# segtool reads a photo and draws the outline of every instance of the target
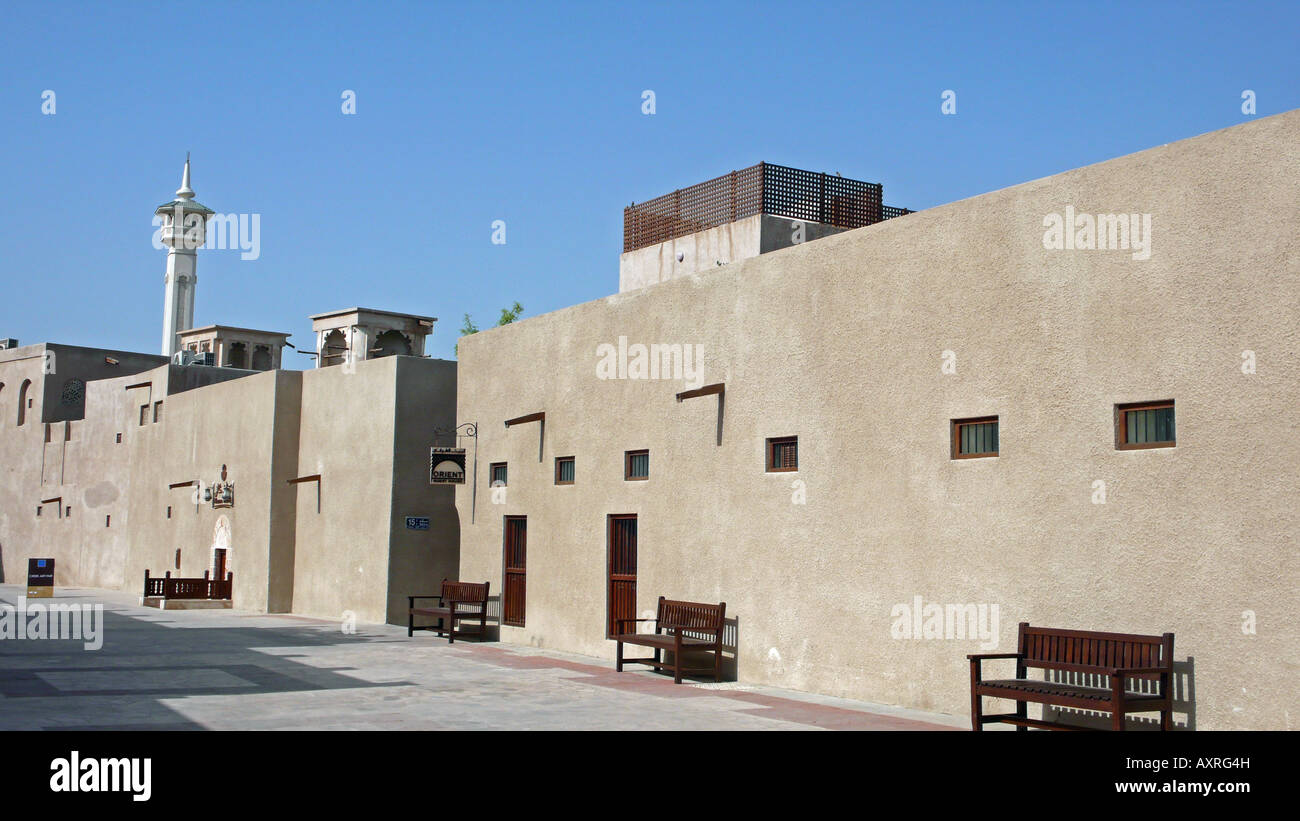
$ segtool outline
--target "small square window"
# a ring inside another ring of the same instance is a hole
[[[143,426],[147,424],[149,418],[150,406],[147,404],[140,406],[139,425]]]
[[[116,443],[120,444],[122,440],[122,434],[117,432],[116,437]]]
[[[647,480],[649,476],[649,450],[644,450],[625,451],[625,480],[629,481],[638,480]]]
[[[41,517],[42,513],[42,506],[38,505],[36,509],[36,515],[37,517]]]
[[[161,411],[163,403],[161,400],[154,403],[153,410],[153,417],[152,421],[155,423],[159,422],[161,415]]]
[[[169,504],[166,509],[166,518],[171,520],[172,516],[172,508]]]
[[[66,506],[65,509],[65,517],[70,517],[72,509],[71,506]]]
[[[952,447],[951,458],[956,459],[988,457],[995,457],[999,455],[999,422],[997,416],[952,420]]]
[[[507,463],[502,462],[498,463],[491,463],[489,474],[489,482],[491,487],[502,487],[507,485]]]
[[[574,484],[575,474],[575,457],[557,457],[555,461],[555,484],[560,485],[569,485]]]
[[[1175,423],[1175,404],[1173,400],[1115,405],[1116,449],[1127,450],[1176,446]]]
[[[111,515],[106,515],[106,519],[105,526],[107,528],[111,526]]]
[[[787,472],[798,471],[798,439],[795,435],[789,437],[777,437],[767,439],[767,449],[766,468],[767,472]]]

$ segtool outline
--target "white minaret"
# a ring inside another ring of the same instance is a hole
[[[194,200],[194,193],[190,185],[190,161],[187,153],[182,182],[174,200],[159,206],[154,213],[162,219],[160,241],[169,248],[165,279],[165,300],[163,324],[162,353],[170,357],[178,351],[178,333],[193,327],[196,280],[196,250],[204,244],[206,236],[206,222],[215,213]]]

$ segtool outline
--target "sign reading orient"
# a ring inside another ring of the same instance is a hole
[[[431,447],[429,484],[465,484],[465,469],[466,457],[464,448]]]

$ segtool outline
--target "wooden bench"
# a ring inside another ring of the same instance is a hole
[[[408,638],[416,629],[429,630],[448,635],[449,643],[454,643],[456,634],[469,635],[465,631],[456,629],[457,622],[468,619],[477,619],[479,623],[477,633],[480,637],[485,636],[489,582],[474,583],[444,580],[441,585],[441,594],[408,596],[409,607],[408,618]],[[434,617],[438,619],[435,625],[418,627],[413,624],[416,615]],[[416,607],[415,599],[438,599],[438,607]]]
[[[166,600],[228,600],[232,598],[233,582],[233,574],[228,572],[225,579],[209,579],[209,571],[204,571],[203,578],[173,578],[168,570],[163,577],[152,577],[146,568],[142,599],[159,598]]]
[[[1020,731],[1033,727],[1048,729],[1083,729],[1078,726],[1027,718],[1027,702],[1112,713],[1112,730],[1125,730],[1125,714],[1159,711],[1161,731],[1172,729],[1172,685],[1174,633],[1166,633],[1161,636],[1098,632],[1033,627],[1023,622],[1019,624],[1018,653],[968,654],[971,667],[972,730],[979,731],[985,723],[1000,722],[1015,724]],[[1108,687],[1027,678],[1027,668],[1109,677]],[[990,659],[1016,659],[1015,679],[983,680],[980,662]],[[981,699],[985,696],[1015,700],[1016,713],[983,715]],[[1145,687],[1156,692],[1134,692],[1126,687],[1128,680],[1159,681],[1158,687]]]
[[[715,681],[720,681],[720,664],[722,656],[722,641],[726,603],[714,604],[669,600],[659,596],[656,619],[616,619],[614,638],[617,643],[616,670],[622,672],[624,663],[643,663],[654,667],[672,669],[675,683],[681,683],[683,673],[709,673],[709,667],[687,667],[683,665],[683,653],[695,651],[713,652],[714,656],[712,671]],[[654,648],[654,656],[650,658],[623,659],[623,644],[630,644]],[[642,622],[655,622],[655,633],[636,633],[634,624]],[[672,651],[674,661],[670,664],[662,661],[662,651]]]

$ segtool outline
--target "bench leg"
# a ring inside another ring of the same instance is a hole
[[[972,730],[977,732],[983,730],[982,713],[982,699],[977,693],[976,686],[979,681],[979,660],[972,660],[970,669],[971,687],[971,710]]]
[[[1160,711],[1161,719],[1161,731],[1169,731],[1173,729],[1172,720],[1172,709]]]
[[[455,616],[450,616],[448,619],[448,628],[447,635],[448,633],[449,644],[454,644],[454,638],[456,630],[456,620]]]
[[[714,664],[715,682],[720,682],[720,669],[721,653],[720,648],[715,648],[715,662]]]
[[[408,613],[408,637],[413,637],[413,613]]]
[[[681,672],[682,662],[682,649],[680,641],[680,634],[678,634],[674,649],[674,684],[680,684],[682,680]]]
[[[1111,676],[1112,700],[1111,706],[1112,718],[1112,730],[1122,732],[1125,728],[1125,718],[1123,706],[1124,688],[1124,681],[1122,676]]]
[[[1020,718],[1027,718],[1027,702],[1019,701],[1016,704],[1016,715]],[[1016,730],[1019,732],[1027,732],[1029,728],[1023,725],[1017,725]]]
[[[616,672],[623,672],[623,644],[621,641],[617,641],[616,656]]]

